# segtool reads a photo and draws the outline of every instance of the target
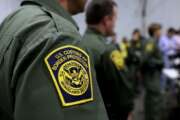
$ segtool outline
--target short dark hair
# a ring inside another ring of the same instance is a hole
[[[175,29],[171,27],[172,28],[169,28],[167,32],[170,33],[176,33],[176,30]]]
[[[86,15],[86,20],[87,24],[95,25],[96,24],[100,23],[102,19],[106,16],[112,15],[113,14],[113,10],[114,6],[118,6],[117,5],[113,0],[104,0],[100,2],[93,0],[95,1],[91,2],[87,8]]]
[[[141,30],[137,28],[135,29],[134,30],[132,34],[135,35],[137,33],[142,33],[139,31]]]
[[[177,34],[180,34],[180,29],[178,29],[177,32]]]
[[[162,26],[158,23],[154,23],[150,25],[148,31],[149,34],[152,38],[157,30],[161,30]]]

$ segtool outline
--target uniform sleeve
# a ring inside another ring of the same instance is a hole
[[[156,69],[161,70],[163,66],[163,62],[162,53],[159,48],[158,45],[154,44],[156,43],[150,42],[145,45],[144,56],[143,55],[144,61],[144,66],[146,66],[148,68],[152,68]]]
[[[106,113],[103,104],[100,93],[99,93],[91,61],[89,55],[73,38],[69,37],[55,37],[54,36],[45,38],[42,41],[30,46],[26,50],[22,50],[15,68],[15,73],[13,84],[15,89],[15,93],[14,98],[15,98],[14,109],[14,120],[73,120],[71,119],[83,120],[87,119],[88,120],[96,119],[98,120],[103,119],[107,119]],[[94,99],[95,96],[96,102]]]
[[[112,56],[111,56],[113,51],[107,51],[102,57],[101,61],[104,74],[103,73],[104,78],[101,84],[105,86],[106,86],[106,90],[105,88],[102,90],[106,92],[103,94],[106,94],[105,96],[108,97],[113,105],[111,105],[117,109],[121,109],[126,108],[132,109],[133,105],[133,94],[132,90],[133,88],[130,80],[127,73],[129,72],[127,68],[124,65],[123,69],[119,69],[122,64],[120,65],[116,65],[118,61],[114,62],[116,61],[112,60]],[[108,95],[107,95],[107,93],[112,93]],[[117,57],[118,60],[118,56],[115,56]],[[119,58],[119,59],[123,59],[121,58]]]

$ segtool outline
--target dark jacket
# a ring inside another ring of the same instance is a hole
[[[84,45],[92,51],[94,58],[95,67],[97,75],[98,82],[102,92],[103,96],[107,109],[110,114],[114,111],[118,114],[119,111],[127,111],[131,112],[131,111],[133,107],[133,99],[134,95],[133,88],[133,82],[130,70],[128,68],[125,64],[124,62],[125,62],[120,51],[118,49],[114,44],[108,44],[106,38],[101,33],[96,30],[92,28],[88,28],[86,31],[82,41],[83,45]],[[120,68],[118,64],[123,64],[122,68],[121,66]],[[117,62],[113,60],[115,59],[113,58],[117,59]]]

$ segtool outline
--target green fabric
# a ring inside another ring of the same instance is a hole
[[[145,100],[144,104],[145,108],[144,107],[145,113],[145,120],[160,120],[161,118],[162,112],[162,108],[163,102],[162,95],[160,91],[160,77],[161,73],[156,71],[156,72],[150,74],[150,73],[145,75],[144,77],[145,91],[146,91],[145,96]]]
[[[72,18],[66,13],[64,13],[68,16],[61,15],[61,9],[55,9],[56,12],[50,11],[45,5],[41,6],[41,7],[35,4],[26,3],[18,10],[8,17],[0,27],[0,69],[0,111],[8,117],[0,120],[48,120],[93,120],[108,120],[106,112],[99,88],[97,83],[92,61],[91,62],[91,68],[93,84],[94,97],[94,101],[87,103],[66,108],[62,106],[60,101],[51,76],[45,64],[44,59],[51,51],[56,49],[65,45],[74,45],[80,47],[90,55],[89,51],[78,41],[82,39],[81,38],[76,26],[74,26],[72,22]],[[52,4],[56,6],[56,2],[51,0]],[[46,0],[46,2],[50,0]]]
[[[93,52],[94,56],[95,66],[97,74],[98,80],[99,85],[100,85],[103,96],[107,109],[109,109],[110,114],[112,113],[111,109],[116,110],[114,111],[118,112],[118,110],[128,109],[130,113],[132,109],[133,105],[133,87],[129,72],[130,72],[126,66],[124,70],[117,70],[115,66],[110,57],[112,51],[117,50],[116,46],[112,44],[107,44],[107,41],[105,37],[96,30],[92,28],[88,28],[85,33],[82,43]],[[109,108],[109,106],[113,106],[113,108]]]
[[[139,70],[138,70],[141,74],[142,80],[141,80],[143,83],[145,91],[144,107],[145,113],[145,120],[160,120],[161,111],[162,109],[162,105],[163,101],[162,100],[162,96],[160,90],[160,80],[161,72],[163,64],[162,60],[162,56],[160,52],[158,47],[158,43],[153,39],[151,39],[144,41],[140,41],[136,43],[132,43],[131,46],[130,50],[133,51],[132,54],[135,54],[135,57],[137,53],[139,54],[138,61],[139,61],[137,65]],[[152,49],[151,51],[147,51],[146,49],[149,44],[153,45]]]
[[[105,35],[104,37],[101,33],[94,29],[90,28],[89,27],[86,31],[84,37],[83,35],[83,39],[82,44],[83,44],[89,48],[90,48],[91,52],[92,50],[95,65],[99,65],[100,63],[101,55],[106,51],[106,47],[108,46],[106,43]]]
[[[144,48],[144,59],[145,63],[143,64],[145,64],[145,68],[146,70],[155,71],[153,68],[157,69],[157,71],[161,71],[163,66],[163,61],[162,54],[159,49],[158,44],[158,42],[153,39],[151,39],[147,41]],[[152,51],[150,52],[146,52],[145,48],[148,44],[152,44],[154,46]]]
[[[36,3],[49,10],[56,13],[57,14],[65,18],[66,19],[67,19],[72,23],[78,28],[77,24],[76,23],[72,18],[70,14],[64,10],[62,6],[60,6],[60,4],[58,0],[23,0],[22,5],[26,3],[27,2],[32,2]]]
[[[163,104],[162,95],[160,89],[160,83],[161,73],[163,65],[163,62],[162,55],[158,47],[158,42],[153,39],[149,39],[146,43],[145,46],[147,46],[149,44],[153,44],[153,49],[151,52],[147,52],[144,48],[144,63],[143,72],[145,83],[144,82],[145,86],[146,93],[145,96],[145,120],[160,120],[161,115],[162,111],[162,102]]]

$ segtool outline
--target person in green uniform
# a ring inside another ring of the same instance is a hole
[[[71,16],[83,11],[86,0],[24,0],[19,9],[7,17],[0,27],[0,96],[0,120],[108,120],[108,118],[98,85],[96,79],[93,63],[90,53],[80,42],[82,38],[78,32],[78,28]]]
[[[105,104],[110,120],[127,120],[129,115],[131,112],[133,108],[133,92],[132,88],[133,88],[129,77],[131,76],[129,72],[125,63],[124,57],[121,51],[119,51],[115,45],[109,42],[108,43],[107,37],[114,35],[114,30],[115,24],[117,17],[117,4],[112,0],[104,0],[103,2],[97,1],[95,1],[91,2],[87,8],[86,17],[87,29],[85,33],[82,41],[83,45],[84,45],[92,51],[94,58],[95,67],[98,81],[103,97]]]
[[[119,47],[120,49],[123,53],[124,58],[127,58],[128,56],[128,50],[130,46],[130,44],[129,40],[125,37],[124,37],[119,44]]]
[[[130,46],[128,50],[129,51],[129,55],[130,55],[134,56],[130,58],[132,58],[132,62],[133,61],[136,63],[135,76],[134,75],[135,79],[135,90],[138,96],[141,92],[141,90],[143,82],[143,77],[142,73],[141,68],[143,61],[142,56],[143,58],[144,44],[145,40],[144,36],[143,38],[139,29],[135,29],[132,34],[132,38],[130,42]]]
[[[144,81],[145,89],[145,120],[159,120],[161,119],[162,101],[162,96],[160,90],[160,78],[163,66],[163,62],[162,55],[158,46],[158,44],[161,34],[161,25],[155,23],[149,26],[149,34],[151,38],[148,40],[146,42],[144,46],[144,53],[143,57],[144,61],[142,71]]]

